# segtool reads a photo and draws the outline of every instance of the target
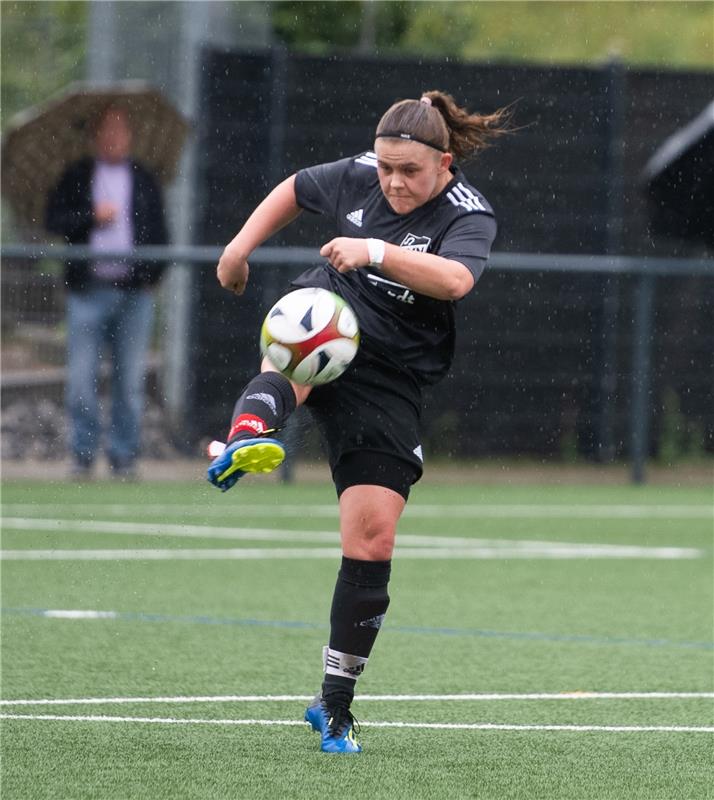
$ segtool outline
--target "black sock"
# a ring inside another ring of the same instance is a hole
[[[236,403],[233,414],[231,428],[227,440],[228,444],[240,439],[260,436],[274,432],[282,428],[290,415],[296,409],[296,400],[294,391],[288,379],[280,373],[264,372],[254,377],[247,385]]]
[[[357,677],[362,671],[375,641],[389,604],[388,585],[392,561],[365,561],[343,557],[334,592],[330,618],[331,629],[326,669],[322,689],[322,697],[329,702],[349,705],[352,701]]]

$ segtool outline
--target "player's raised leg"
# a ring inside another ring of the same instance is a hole
[[[224,491],[232,487],[243,474],[272,472],[283,461],[285,454],[284,446],[270,435],[283,428],[289,416],[308,396],[310,387],[296,385],[272,368],[268,361],[263,363],[263,371],[249,382],[236,403],[225,449],[220,452],[208,453],[215,456],[208,469],[207,478],[214,485]]]

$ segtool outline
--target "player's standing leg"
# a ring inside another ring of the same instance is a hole
[[[350,711],[357,679],[366,665],[389,604],[388,585],[397,523],[406,503],[404,497],[391,489],[374,485],[357,485],[345,489],[340,498],[340,520],[343,558],[334,591],[330,617],[330,637],[324,660],[325,673],[321,693],[306,710],[305,718],[321,735],[321,748],[324,752],[353,753],[362,751],[354,736],[354,719]]]

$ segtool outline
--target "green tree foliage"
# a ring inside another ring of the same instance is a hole
[[[279,39],[289,46],[306,52],[321,53],[331,48],[354,47],[359,39],[362,15],[361,3],[357,0],[343,0],[343,2],[298,2],[291,0],[287,2],[277,2],[273,4],[273,27]]]
[[[17,113],[42,102],[67,84],[84,76],[84,66],[88,12],[88,3],[55,0],[51,2],[14,2],[0,0],[1,47],[0,72],[0,98],[2,131]],[[3,198],[0,213],[0,225],[3,240],[17,240],[17,233],[7,204]]]
[[[88,3],[57,0],[50,2],[10,2],[4,0],[0,4],[2,31],[1,66],[1,96],[3,129],[14,113],[44,100],[68,83],[83,77],[88,13]]]
[[[607,60],[615,55],[627,63],[660,66],[714,67],[714,2],[562,2],[467,2],[427,3],[416,6],[401,44],[405,49],[438,55],[449,51],[464,59],[510,61],[521,60],[551,63],[589,63]]]
[[[296,50],[313,54],[323,54],[338,50],[350,50],[371,47],[375,44],[389,48],[401,41],[407,30],[410,3],[354,0],[340,0],[336,2],[317,2],[298,0],[279,0],[271,4],[273,29],[276,39]]]
[[[561,0],[550,2],[531,0],[484,2],[480,0],[445,2],[382,2],[378,0],[334,2],[291,2],[272,3],[274,27],[276,37],[295,49],[321,54],[335,49],[363,47],[368,43],[378,52],[395,52],[412,55],[445,56],[467,60],[577,64],[602,62],[616,56],[626,63],[661,67],[714,68],[714,2],[654,1]]]

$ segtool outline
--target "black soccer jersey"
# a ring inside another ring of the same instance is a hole
[[[416,251],[433,253],[464,264],[478,280],[485,266],[496,231],[494,213],[487,201],[467,180],[459,169],[453,169],[453,178],[441,193],[410,213],[400,215],[392,210],[380,188],[375,152],[365,152],[358,156],[304,169],[297,173],[295,185],[297,202],[303,209],[333,217],[338,235],[356,238],[375,238]],[[425,296],[387,278],[380,270],[367,267],[341,273],[327,264],[304,272],[294,283],[298,286],[317,286],[329,289],[343,297],[356,312],[365,346],[399,367],[408,369],[420,385],[434,383],[448,371],[453,357],[455,303]]]

